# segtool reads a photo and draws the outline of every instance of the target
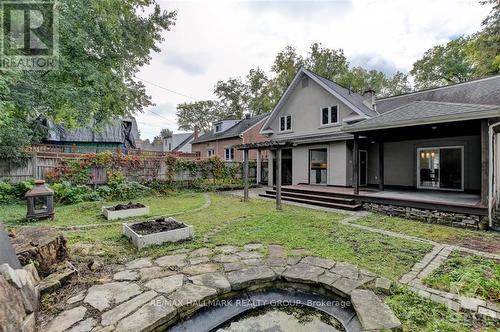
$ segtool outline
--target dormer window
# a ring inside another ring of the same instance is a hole
[[[338,124],[339,122],[338,105],[334,105],[334,106],[322,108],[321,111],[321,125],[323,125]]]
[[[219,124],[215,124],[214,129],[216,133],[219,132],[223,131],[222,130],[222,123],[217,123]]]
[[[280,119],[280,131],[282,132],[287,131],[291,131],[292,127],[292,117],[291,115],[287,115],[285,116],[281,116]]]

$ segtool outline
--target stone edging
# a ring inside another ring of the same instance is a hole
[[[429,275],[443,263],[454,250],[462,250],[462,248],[448,245],[436,245],[431,252],[425,255],[423,259],[414,265],[411,271],[400,278],[399,282],[408,285],[409,288],[423,297],[444,305],[455,311],[463,310],[496,319],[500,319],[500,307],[494,303],[476,298],[461,296],[456,294],[435,289],[424,285],[421,281]],[[465,250],[469,253],[482,256],[488,258],[499,259],[497,255],[470,250]]]
[[[112,279],[103,284],[94,285],[87,290],[65,300],[69,307],[43,327],[44,331],[54,332],[72,328],[76,330],[86,328],[93,331],[150,331],[168,326],[174,323],[180,318],[189,316],[202,307],[201,302],[234,295],[242,291],[250,291],[262,288],[288,285],[312,290],[321,289],[327,294],[335,294],[351,302],[364,330],[397,330],[401,328],[401,323],[386,304],[366,286],[375,282],[375,288],[386,290],[390,287],[390,281],[349,264],[316,257],[285,256],[285,248],[278,246],[269,246],[269,257],[263,255],[265,248],[260,244],[247,244],[242,248],[231,246],[220,246],[213,249],[203,248],[192,251],[180,250],[169,255],[158,258],[142,258],[129,262],[113,275]]]

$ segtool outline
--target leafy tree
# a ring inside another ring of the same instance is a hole
[[[162,128],[158,136],[155,136],[153,140],[153,144],[156,144],[170,137],[172,137],[173,133],[173,131],[167,128]]]
[[[248,108],[252,115],[257,115],[267,113],[271,111],[274,106],[274,104],[270,94],[269,85],[269,80],[267,76],[263,70],[258,67],[255,69],[251,69],[246,77],[246,81],[248,97]]]
[[[415,79],[416,87],[420,89],[433,87],[453,83],[457,83],[469,80],[474,77],[475,72],[473,63],[467,56],[466,48],[471,38],[468,37],[463,36],[449,42],[445,45],[437,45],[425,52],[424,57],[414,63],[411,72]]]
[[[306,59],[305,64],[308,69],[317,74],[333,81],[339,82],[349,72],[349,64],[342,49],[335,50],[335,49],[322,48],[321,44],[313,43],[310,48],[309,58]]]
[[[217,96],[221,106],[223,109],[226,116],[241,118],[248,110],[248,104],[249,98],[247,92],[247,87],[241,78],[231,78],[226,81],[218,81],[215,87],[214,94]]]
[[[199,101],[179,104],[177,107],[177,120],[180,130],[194,130],[195,126],[198,126],[200,130],[209,130],[213,122],[217,121],[225,117],[223,109],[219,103],[211,100],[207,100],[205,101]]]
[[[160,51],[158,45],[163,39],[161,32],[169,29],[174,23],[176,13],[161,10],[155,0],[63,0],[58,2],[59,13],[59,69],[46,72],[25,71],[11,72],[1,71],[0,89],[10,92],[1,94],[0,109],[2,116],[10,107],[15,109],[14,118],[21,119],[28,129],[30,123],[40,118],[45,118],[70,127],[89,125],[93,120],[97,120],[97,127],[103,127],[111,117],[133,114],[152,104],[150,98],[146,93],[143,84],[135,81],[134,76],[142,65],[149,63],[151,51]],[[26,131],[22,136],[31,142],[37,137]],[[9,131],[8,126],[0,131]],[[6,141],[0,141],[0,145],[5,145]],[[13,153],[0,156],[7,157]]]

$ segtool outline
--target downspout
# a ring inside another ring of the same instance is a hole
[[[488,130],[489,138],[489,154],[488,158],[489,164],[489,176],[488,181],[489,181],[488,204],[488,209],[489,227],[493,230],[492,210],[493,200],[493,171],[494,165],[493,146],[493,142],[494,128],[500,125],[500,122],[497,122],[490,125]]]

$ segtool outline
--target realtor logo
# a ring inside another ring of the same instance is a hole
[[[0,0],[2,38],[0,48],[0,68],[5,69],[28,70],[41,70],[45,71],[57,68],[58,62],[58,18],[55,1],[8,1]]]

